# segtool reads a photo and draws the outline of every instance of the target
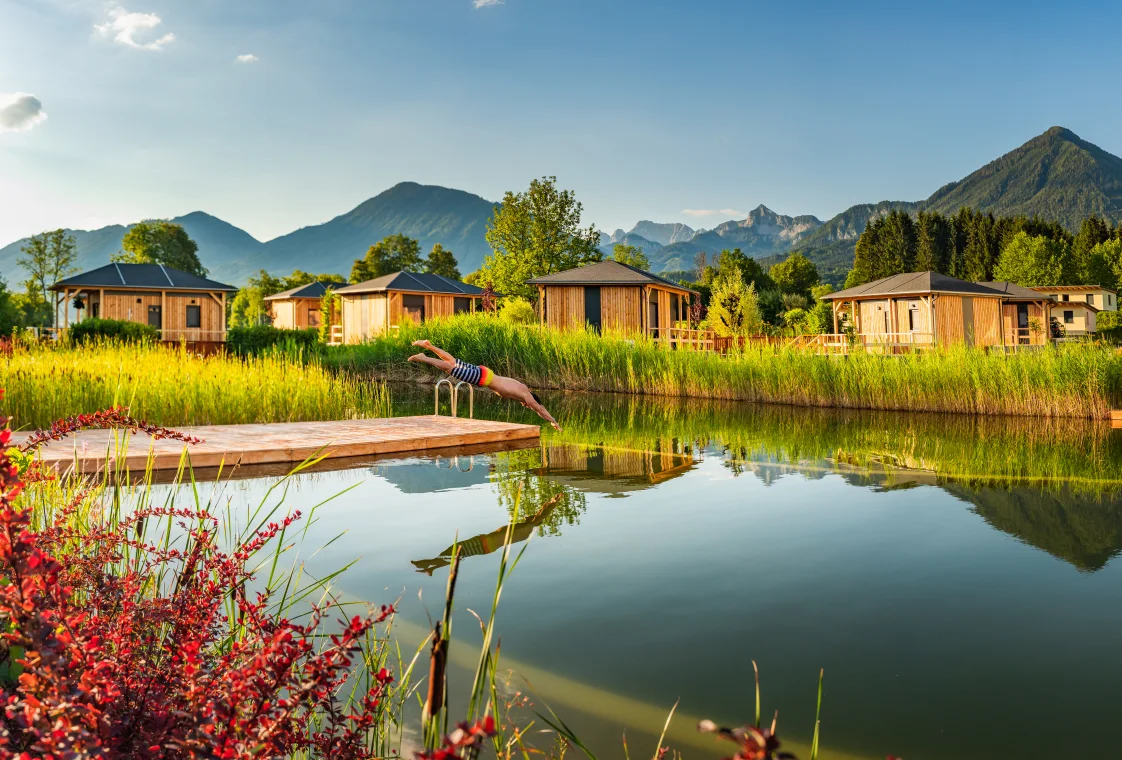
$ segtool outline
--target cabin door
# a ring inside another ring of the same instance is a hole
[[[148,310],[148,325],[162,330],[162,309],[160,305],[149,305]]]
[[[601,287],[587,286],[584,290],[585,321],[589,327],[597,332],[601,332],[602,324]]]
[[[650,290],[648,307],[649,315],[648,326],[657,337],[660,326],[659,321],[658,295],[658,291]]]
[[[969,347],[974,345],[974,298],[965,296],[962,299],[963,324],[964,326],[963,332],[964,340],[965,345]]]

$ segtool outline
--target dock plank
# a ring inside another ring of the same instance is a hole
[[[142,434],[129,437],[127,451],[117,452],[120,434],[110,430],[84,431],[43,448],[40,453],[44,463],[62,469],[73,465],[81,472],[94,472],[107,466],[137,470],[145,469],[151,456],[153,470],[177,469],[186,445],[192,467],[201,468],[222,466],[297,463],[319,454],[330,458],[355,457],[391,454],[422,454],[426,451],[536,439],[540,437],[540,426],[441,416],[408,417],[330,421],[184,427],[175,429],[185,434],[203,439],[202,443],[189,445],[173,440],[152,440]]]

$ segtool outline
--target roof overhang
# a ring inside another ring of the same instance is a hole
[[[470,298],[482,298],[484,293],[467,293],[452,291],[427,291],[392,288],[362,289],[356,289],[343,288],[334,291],[336,295],[345,297],[353,295],[368,294],[393,293],[400,293],[414,295],[439,295]]]
[[[561,282],[528,280],[527,284],[536,285],[543,287],[648,287],[700,295],[698,291],[682,286],[657,282],[614,282],[592,281],[567,281]]]
[[[57,283],[47,289],[52,292],[69,291],[92,291],[103,290],[126,291],[141,291],[168,292],[172,291],[187,292],[237,292],[237,288],[228,286],[218,287],[186,287],[169,285],[160,287],[152,286],[123,285],[119,283],[113,284],[95,284],[69,285]]]

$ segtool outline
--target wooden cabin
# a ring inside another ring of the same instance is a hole
[[[264,298],[273,326],[282,329],[300,329],[319,328],[323,319],[330,319],[330,315],[321,315],[321,301],[327,290],[341,287],[340,283],[325,283],[317,281],[268,296]]]
[[[636,450],[603,446],[579,446],[568,444],[541,444],[542,467],[533,469],[534,473],[582,492],[596,492],[618,497],[630,492],[643,490],[683,475],[697,466],[691,453],[676,451],[676,442],[671,440],[654,441],[648,450]]]
[[[341,303],[342,342],[350,344],[358,343],[383,335],[407,322],[419,324],[430,318],[451,316],[460,313],[470,313],[480,309],[483,292],[481,288],[438,275],[406,272],[398,272],[364,282],[339,288],[335,292]]]
[[[974,283],[929,271],[900,274],[823,296],[832,303],[836,334],[844,320],[855,328],[862,343],[895,347],[964,344],[970,346],[1042,345],[1048,340],[1047,297],[1007,283]],[[1034,318],[1042,329],[1032,330]]]
[[[56,313],[59,306],[64,306],[63,327],[69,327],[71,308],[75,299],[80,298],[85,308],[78,311],[80,318],[99,318],[130,321],[152,326],[160,330],[160,340],[174,342],[186,341],[193,344],[224,343],[226,339],[226,298],[237,291],[235,287],[158,264],[111,263],[105,266],[58,281],[50,289],[56,296]]]
[[[668,337],[675,331],[688,329],[691,300],[697,292],[650,273],[613,260],[607,260],[529,280],[528,284],[536,285],[539,293],[538,308],[541,324],[560,330],[584,329],[586,325],[594,330],[636,334],[647,334],[657,338]]]

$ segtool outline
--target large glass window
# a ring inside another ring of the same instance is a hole
[[[201,328],[201,305],[186,305],[186,328]]]

